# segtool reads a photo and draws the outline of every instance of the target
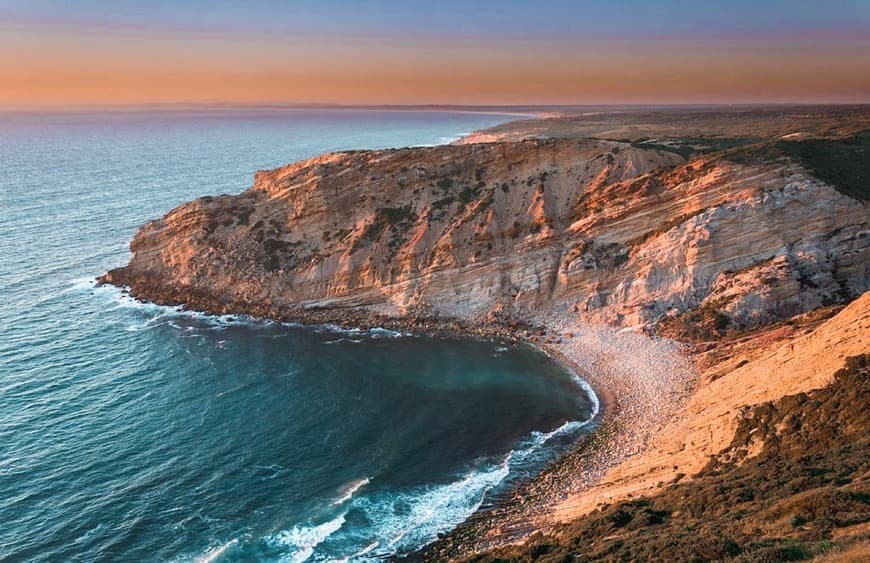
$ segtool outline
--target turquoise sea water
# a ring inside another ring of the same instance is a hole
[[[207,194],[236,193],[250,185],[254,172],[331,150],[433,144],[509,119],[498,115],[337,110],[333,111],[248,111],[27,115],[0,114],[0,559],[60,561],[142,560],[303,561],[374,559],[417,549],[457,524],[513,482],[540,469],[580,429],[594,407],[569,374],[533,350],[477,341],[451,341],[380,331],[355,332],[192,314],[132,301],[113,288],[94,288],[93,277],[128,260],[127,244],[139,225],[184,201]]]

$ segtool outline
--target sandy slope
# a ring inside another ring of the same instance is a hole
[[[600,484],[572,496],[557,506],[554,520],[566,521],[595,509],[599,504],[654,492],[658,484],[672,482],[678,474],[691,475],[701,470],[713,456],[718,454],[732,442],[739,418],[752,406],[788,395],[820,388],[830,383],[833,373],[843,365],[845,358],[870,351],[870,291],[809,334],[776,339],[766,347],[743,350],[721,364],[716,364],[703,370],[696,389],[677,417],[658,432],[646,450],[628,459],[607,473]],[[574,342],[567,341],[557,346],[567,355],[576,354],[570,350]]]

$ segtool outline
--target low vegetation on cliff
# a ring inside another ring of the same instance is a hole
[[[494,551],[468,559],[477,562],[539,561],[551,562],[611,560],[730,561],[750,562],[807,560],[822,554],[835,554],[854,550],[866,554],[870,533],[870,439],[866,431],[870,423],[870,354],[850,357],[828,387],[755,406],[741,422],[732,443],[690,481],[667,486],[660,494],[606,506],[585,517],[559,527],[546,536],[534,536],[524,545]]]

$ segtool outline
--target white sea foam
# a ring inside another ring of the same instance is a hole
[[[391,492],[367,496],[354,494],[370,482],[367,478],[351,482],[340,499],[332,505],[346,504],[346,511],[334,519],[317,525],[298,526],[265,538],[267,543],[286,552],[283,561],[301,562],[310,559],[320,561],[377,561],[399,552],[417,549],[435,540],[439,533],[447,532],[474,513],[481,505],[487,493],[503,481],[509,475],[511,455],[507,455],[500,463],[469,472],[458,480],[442,485],[418,488],[403,492]],[[352,510],[359,510],[365,513],[370,526],[364,529],[353,529],[351,535],[368,542],[362,547],[357,543],[350,554],[317,553],[317,548],[343,527],[347,513]]]
[[[587,420],[585,421],[567,421],[555,429],[549,432],[544,432],[534,431],[531,436],[528,447],[532,448],[542,446],[547,442],[554,437],[571,433],[580,429],[590,422]]]
[[[517,448],[510,453],[509,458],[512,467],[518,465],[524,464],[532,459],[540,452],[542,447],[554,437],[572,434],[578,431],[587,425],[592,420],[590,419],[583,421],[567,421],[557,428],[549,432],[543,432],[535,431]]]
[[[346,558],[342,559],[342,561],[346,561],[357,560],[367,554],[371,552],[380,545],[376,540],[361,550],[357,552]]]
[[[294,322],[277,322],[267,319],[259,319],[242,315],[217,315],[196,311],[187,310],[181,305],[174,306],[160,305],[136,299],[126,290],[110,285],[97,285],[95,278],[77,278],[70,281],[69,292],[90,292],[106,302],[112,310],[129,309],[143,314],[148,318],[124,328],[132,333],[165,323],[175,329],[189,331],[195,328],[181,325],[177,322],[183,319],[194,320],[202,324],[204,328],[222,329],[232,326],[268,326],[277,324],[298,329],[307,325]],[[343,342],[361,343],[363,336],[374,339],[385,338],[397,338],[413,336],[413,333],[392,330],[380,327],[376,327],[366,330],[354,327],[347,328],[327,323],[311,327],[316,333],[329,332],[357,338],[340,338],[326,342],[328,344]]]
[[[566,435],[580,430],[599,414],[600,402],[591,387],[579,376],[572,374],[573,379],[589,398],[592,406],[590,417],[583,421],[569,421],[548,432],[534,432],[500,461],[487,464],[448,484],[419,488],[408,491],[377,494],[359,493],[370,482],[368,477],[348,483],[337,499],[332,502],[333,506],[345,505],[345,512],[331,520],[316,525],[300,526],[268,536],[266,542],[286,552],[288,561],[305,561],[314,556],[318,547],[343,527],[347,510],[358,509],[364,511],[371,524],[369,530],[354,530],[368,539],[365,548],[356,543],[356,549],[345,560],[379,559],[402,551],[417,549],[437,539],[438,535],[452,529],[479,509],[489,492],[504,482],[514,469],[524,467],[547,442],[557,436]],[[208,327],[222,328],[232,325],[257,325],[265,322],[230,315],[218,316],[184,310],[179,307],[161,306],[138,301],[122,290],[109,286],[96,286],[90,278],[72,281],[72,289],[94,293],[109,298],[116,308],[132,308],[145,314],[135,331],[163,324],[175,325],[184,330],[191,327],[178,322],[180,318],[196,319]],[[369,330],[347,329],[333,325],[323,325],[314,330],[338,333],[343,336],[331,342],[348,341],[359,342],[365,338],[402,337],[410,334],[379,328]],[[240,541],[233,540],[206,552],[198,561],[214,561]],[[509,351],[504,347],[496,347],[495,352]]]
[[[202,555],[195,559],[195,563],[209,563],[216,560],[233,547],[238,544],[239,540],[237,539],[232,539],[232,540],[221,545],[212,548]]]
[[[364,560],[370,552],[372,561],[405,550],[417,549],[437,539],[438,534],[447,532],[466,519],[479,509],[489,492],[503,483],[513,470],[526,465],[554,437],[574,434],[591,422],[598,414],[599,405],[597,397],[585,381],[575,375],[575,379],[593,403],[589,419],[568,421],[548,432],[534,432],[499,462],[468,473],[458,480],[450,483],[391,495],[387,498],[355,498],[352,503],[354,507],[364,510],[374,527],[368,536],[375,541],[363,550],[349,556],[346,560]],[[404,507],[397,511],[396,506]]]
[[[382,337],[395,338],[399,338],[412,335],[412,333],[406,332],[396,331],[380,327],[374,327],[369,330],[369,334],[376,338]]]
[[[447,145],[459,140],[471,134],[471,131],[465,131],[467,132],[457,133],[452,135],[442,136],[438,138],[437,142],[433,143],[427,143],[412,145],[413,148],[419,148],[434,147],[438,146]]]
[[[358,334],[362,332],[362,330],[358,328],[347,328],[337,325],[329,323],[322,323],[324,324],[317,325],[314,330],[317,332],[330,332],[342,334]]]
[[[314,326],[314,331],[320,333],[327,332],[345,335],[346,336],[366,336],[373,339],[382,338],[398,338],[402,337],[413,336],[413,333],[390,330],[382,327],[375,327],[365,330],[356,327],[346,328],[334,324],[327,323]],[[362,340],[354,339],[350,340],[354,342],[359,342]],[[341,339],[335,341],[331,341],[332,343],[341,341]]]
[[[92,277],[86,277],[82,278],[77,278],[70,281],[70,285],[64,292],[84,291],[92,289],[96,287],[96,279]]]
[[[266,543],[285,552],[285,561],[300,562],[309,560],[352,561],[379,561],[394,554],[418,549],[436,540],[439,534],[448,532],[479,509],[489,493],[504,482],[514,470],[525,467],[551,439],[578,431],[591,421],[597,412],[597,402],[592,402],[595,406],[590,419],[569,421],[548,432],[534,431],[514,449],[498,461],[485,463],[454,481],[444,484],[399,491],[368,493],[364,488],[371,482],[369,477],[354,480],[341,487],[339,496],[332,502],[332,506],[344,506],[344,512],[333,519],[316,525],[297,526],[265,538]],[[346,548],[349,554],[335,553],[332,546],[329,552],[318,552],[318,547],[330,538],[342,541],[341,530],[347,514],[354,510],[362,511],[370,524],[364,528],[354,527],[348,539],[356,537]]]
[[[282,531],[267,538],[268,543],[288,549],[290,552],[285,560],[290,562],[299,563],[307,560],[314,552],[315,548],[336,532],[345,524],[345,512],[335,518],[321,524],[310,526],[296,526],[289,530]]]
[[[137,319],[136,323],[126,327],[126,331],[138,331],[165,324],[178,330],[189,331],[199,328],[205,328],[221,330],[231,326],[265,326],[274,325],[274,321],[257,319],[240,315],[214,315],[202,312],[186,310],[180,305],[175,306],[161,305],[138,300],[125,290],[109,285],[98,286],[93,278],[71,279],[70,291],[89,291],[108,305],[108,310],[118,310],[127,309],[141,314],[145,318]],[[202,326],[194,327],[183,324],[184,320],[195,321]]]
[[[370,483],[370,478],[361,478],[353,481],[341,488],[341,496],[333,502],[333,505],[339,505],[351,499],[356,492],[366,485]]]
[[[587,424],[596,418],[600,411],[600,401],[597,395],[589,384],[575,372],[569,369],[569,372],[572,379],[584,392],[588,397],[592,405],[592,411],[588,420],[583,424]],[[545,355],[549,358],[552,358],[552,355],[544,349],[537,346],[532,346],[537,350]]]
[[[596,418],[600,411],[600,401],[597,395],[591,386],[583,379],[578,375],[572,371],[571,376],[577,385],[582,388],[590,400],[592,407],[589,419],[583,424],[587,424]]]
[[[328,345],[341,343],[344,342],[350,343],[354,343],[354,344],[363,342],[363,339],[349,338],[342,337],[334,340],[325,341],[324,344]]]
[[[288,472],[287,468],[279,464],[273,464],[268,466],[256,465],[252,467],[261,481],[271,480],[284,475]]]
[[[362,497],[354,500],[354,506],[364,510],[373,527],[367,535],[379,544],[366,550],[373,556],[379,558],[401,551],[415,549],[434,541],[440,533],[447,532],[474,513],[482,504],[487,493],[506,478],[510,471],[508,455],[500,464],[469,472],[459,480],[447,484],[417,489],[408,492],[391,494],[387,497],[371,498]]]

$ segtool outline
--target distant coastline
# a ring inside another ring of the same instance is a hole
[[[64,113],[75,114],[161,112],[170,113],[222,111],[230,112],[338,110],[432,112],[483,114],[500,114],[525,118],[547,118],[575,116],[591,112],[598,113],[616,112],[639,113],[654,111],[698,111],[703,112],[795,109],[800,108],[849,108],[858,109],[870,107],[870,102],[852,102],[822,103],[807,102],[758,103],[752,102],[728,104],[723,103],[671,104],[596,104],[510,105],[390,104],[363,105],[349,104],[299,104],[171,103],[42,105],[0,105],[0,114],[55,114]]]

